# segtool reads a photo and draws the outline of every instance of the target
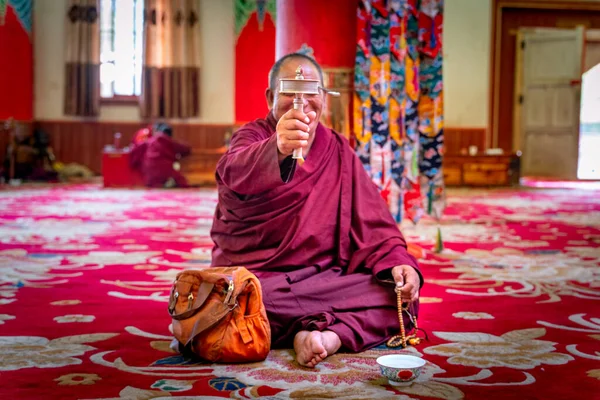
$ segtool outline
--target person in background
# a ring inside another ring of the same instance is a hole
[[[53,167],[55,159],[54,155],[50,146],[50,138],[47,133],[39,129],[34,129],[33,133],[22,123],[15,123],[12,119],[6,122],[3,129],[7,131],[9,135],[9,142],[6,149],[2,175],[5,181],[17,180],[18,181],[56,181],[58,175]]]
[[[134,145],[138,145],[146,141],[151,137],[153,128],[152,125],[148,125],[148,126],[141,129],[136,132],[133,139],[133,143]]]
[[[135,145],[130,156],[130,167],[140,172],[143,178],[144,184],[148,187],[155,188],[188,187],[187,180],[179,171],[174,168],[174,163],[191,152],[191,148],[184,144],[180,143],[173,139],[173,134],[172,127],[165,123],[158,123],[153,127],[151,135],[147,139]]]

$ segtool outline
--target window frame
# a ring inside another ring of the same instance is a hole
[[[126,104],[138,104],[140,100],[140,95],[114,95],[111,97],[106,97],[100,96],[100,103],[103,104],[121,105]]]
[[[130,95],[114,94],[114,88],[113,91],[113,95],[110,97],[105,97],[100,94],[100,104],[107,105],[134,105],[139,104],[140,99],[141,95],[141,86],[140,89],[140,95]],[[119,0],[112,0],[113,5],[116,13],[116,2]],[[142,25],[142,32],[136,33],[143,35],[143,30],[146,26]],[[100,38],[99,46],[100,44],[100,47],[102,43]],[[102,48],[100,48],[100,54],[102,54]],[[102,8],[100,8],[99,12],[102,12]],[[142,2],[143,4],[143,0],[136,0]],[[145,16],[145,10],[144,12],[144,18]],[[101,18],[101,15],[98,17]],[[102,65],[102,63],[99,64]]]

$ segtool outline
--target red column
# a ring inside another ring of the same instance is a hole
[[[343,67],[354,68],[356,45],[356,28],[358,0],[277,0],[276,45],[276,57],[280,58],[286,54],[298,51],[304,45],[313,49],[315,58],[320,65],[325,68],[338,68]]]

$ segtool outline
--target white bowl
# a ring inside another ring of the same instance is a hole
[[[398,354],[392,354],[378,357],[376,361],[379,364],[381,372],[388,380],[391,385],[398,386],[403,386],[412,384],[415,379],[419,376],[423,367],[427,363],[424,359],[415,356]]]

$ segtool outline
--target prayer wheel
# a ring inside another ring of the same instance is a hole
[[[276,55],[277,59],[289,53],[300,52],[312,56],[323,68],[325,88],[342,93],[340,97],[325,96],[325,108],[320,121],[349,138],[351,120],[350,105],[353,87],[353,74],[356,50],[356,40],[357,14],[358,0],[277,0],[276,45]]]

